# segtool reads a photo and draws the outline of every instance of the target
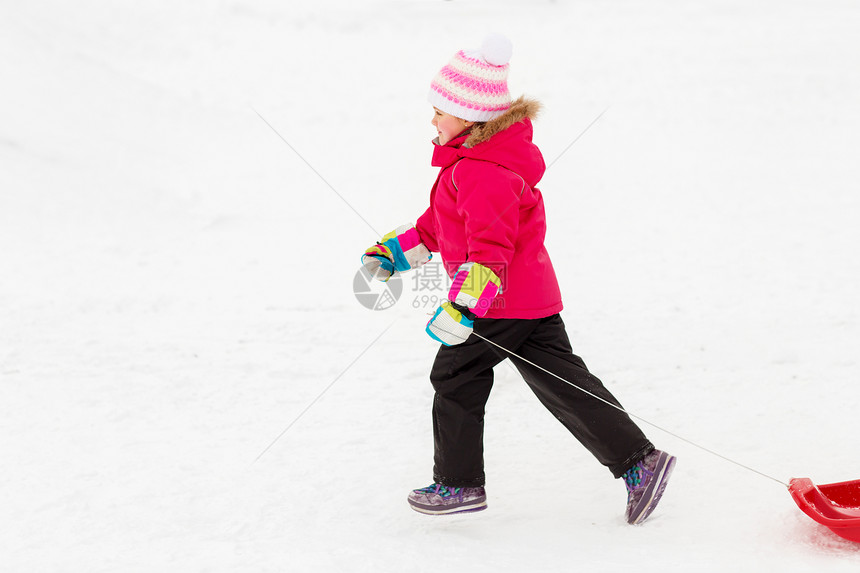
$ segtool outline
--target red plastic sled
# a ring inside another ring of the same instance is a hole
[[[814,520],[826,526],[836,534],[851,541],[860,542],[860,480],[851,481],[817,486],[808,478],[795,478],[790,481],[789,492],[801,510]]]

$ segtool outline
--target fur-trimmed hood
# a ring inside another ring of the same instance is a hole
[[[535,187],[544,174],[545,166],[543,156],[538,148],[532,141],[533,131],[532,120],[540,110],[540,103],[521,97],[512,103],[511,107],[499,117],[473,128],[458,151],[461,157],[495,163],[522,176],[529,186]]]
[[[475,126],[470,132],[464,144],[467,147],[474,147],[489,140],[495,135],[505,130],[526,118],[532,120],[536,118],[542,106],[537,100],[529,99],[522,96],[510,104],[512,105],[501,115],[487,122]]]
[[[443,168],[451,165],[462,159],[471,159],[495,163],[522,176],[529,186],[534,187],[542,177],[545,170],[545,164],[541,152],[532,141],[533,130],[531,119],[537,115],[541,105],[536,101],[521,97],[512,103],[511,107],[500,116],[485,123],[474,126],[470,131],[455,138],[444,145],[440,145],[436,139],[433,154],[432,165]]]

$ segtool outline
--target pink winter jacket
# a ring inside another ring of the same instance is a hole
[[[546,224],[542,195],[536,187],[546,168],[540,150],[532,142],[532,119],[539,109],[539,103],[519,98],[503,115],[475,128],[468,134],[454,139],[443,146],[435,144],[431,165],[441,167],[431,192],[429,209],[417,220],[416,227],[422,241],[432,251],[440,253],[448,275],[453,277],[460,265],[468,261],[479,263],[493,270],[501,278],[502,292],[494,300],[485,318],[541,318],[561,312],[562,302],[556,275],[544,244]]]

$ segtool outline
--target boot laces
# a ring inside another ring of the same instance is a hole
[[[456,495],[458,495],[462,488],[450,488],[441,484],[435,483],[415,491],[420,493],[431,494],[436,494],[443,498],[447,498]]]
[[[641,460],[628,470],[621,476],[624,480],[627,491],[631,493],[643,486],[643,481],[647,481],[648,478],[653,475],[653,472],[644,467],[644,464]]]

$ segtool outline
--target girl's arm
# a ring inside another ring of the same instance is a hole
[[[432,252],[438,252],[439,248],[435,233],[433,218],[432,207],[429,207],[421,217],[417,221],[415,226],[421,240],[428,249]]]
[[[519,211],[520,199],[525,189],[525,183],[520,176],[496,164],[480,161],[460,161],[453,175],[454,182],[458,189],[457,202],[458,212],[464,217],[469,262],[480,263],[491,270],[500,278],[504,289],[505,274],[514,254],[519,227]]]

